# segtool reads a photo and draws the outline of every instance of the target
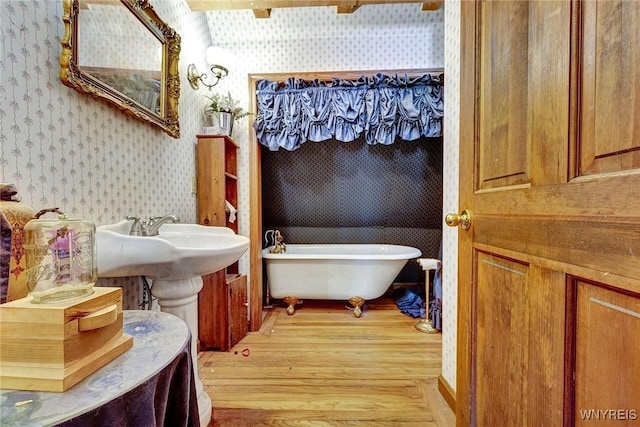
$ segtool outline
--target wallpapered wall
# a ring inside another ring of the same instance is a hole
[[[151,0],[155,10],[182,38],[180,61],[181,96],[179,104],[181,139],[174,139],[147,124],[137,121],[103,102],[63,86],[58,78],[60,45],[64,32],[61,0],[0,0],[0,180],[16,184],[24,202],[36,209],[57,206],[73,217],[89,218],[99,225],[120,220],[127,215],[149,216],[175,212],[185,222],[195,222],[196,202],[189,185],[195,173],[194,150],[195,136],[203,125],[202,110],[207,90],[192,91],[186,79],[186,65],[193,62],[204,71],[204,50],[212,41],[230,50],[237,60],[230,67],[231,74],[215,89],[228,91],[248,105],[247,74],[323,70],[365,70],[446,67],[444,198],[445,210],[454,203],[447,199],[447,187],[457,194],[457,161],[448,150],[457,145],[455,100],[459,21],[457,0],[447,1],[446,6],[435,12],[421,12],[419,4],[365,6],[350,14],[337,14],[333,7],[274,9],[270,19],[255,19],[250,11],[192,13],[183,0]],[[445,332],[443,336],[443,377],[455,387],[455,310],[455,264],[454,242],[445,238],[444,277],[452,286],[445,285]],[[249,229],[248,206],[248,129],[245,121],[234,126],[234,137],[241,145],[239,164],[239,233],[247,236]],[[136,278],[113,280],[100,279],[100,284],[118,284],[124,286],[126,301],[135,306],[138,286]],[[247,256],[240,261],[240,271],[248,272]],[[135,48],[130,41],[122,49]]]
[[[290,73],[311,71],[380,70],[445,67],[445,86],[444,189],[444,211],[457,211],[458,174],[457,163],[457,107],[450,102],[456,102],[459,38],[459,1],[448,1],[437,12],[421,12],[419,4],[407,4],[364,6],[352,14],[337,14],[334,7],[321,7],[272,10],[270,19],[256,19],[250,10],[206,12],[213,42],[233,53],[235,61],[230,67],[231,74],[214,89],[223,93],[229,91],[238,99],[248,99],[247,75],[253,73]],[[456,337],[455,330],[457,263],[457,231],[453,229],[443,230],[443,272],[444,288],[443,377],[455,390]],[[249,176],[246,123],[234,126],[234,137],[241,145],[239,160],[239,232],[246,235],[249,231],[249,220],[243,213],[249,206]],[[241,258],[240,269],[247,269]]]
[[[460,0],[447,0],[445,11],[445,46],[446,94],[444,120],[444,133],[445,149],[443,153],[443,213],[458,212],[459,178],[459,135],[460,71]],[[456,391],[456,335],[458,252],[457,248],[458,234],[458,228],[443,226],[443,262],[442,266],[443,284],[443,331],[442,358],[442,374],[447,383]]]
[[[181,95],[179,109],[181,120],[181,139],[174,139],[154,127],[136,120],[104,102],[64,86],[59,79],[60,41],[64,34],[62,1],[54,0],[0,0],[0,157],[1,181],[15,184],[23,201],[37,210],[57,206],[71,217],[92,219],[97,225],[118,221],[129,215],[145,217],[175,213],[185,222],[195,222],[195,197],[191,192],[191,177],[195,175],[194,148],[195,135],[201,126],[200,113],[203,102],[188,86],[185,74],[181,72]],[[155,11],[182,36],[181,64],[194,61],[210,41],[204,15],[192,13],[182,1],[153,1]],[[123,285],[125,293],[125,304],[132,309],[137,304],[139,284],[137,278],[99,280],[100,284]],[[118,46],[123,50],[135,50],[135,40],[129,39]]]

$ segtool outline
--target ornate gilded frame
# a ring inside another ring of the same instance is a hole
[[[96,98],[104,99],[126,113],[140,120],[157,126],[174,138],[180,138],[178,110],[178,105],[180,93],[180,82],[178,68],[181,40],[179,34],[165,23],[157,14],[148,0],[119,0],[162,44],[162,64],[160,92],[160,110],[159,115],[143,106],[87,72],[80,67],[78,61],[78,42],[79,0],[63,0],[64,11],[63,20],[65,27],[65,34],[61,42],[62,46],[62,52],[60,58],[60,78],[63,84],[76,90],[81,93],[89,94]]]

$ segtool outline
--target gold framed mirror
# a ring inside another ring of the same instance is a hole
[[[148,0],[63,0],[65,32],[62,42],[62,53],[60,57],[60,78],[63,84],[76,90],[105,100],[138,119],[156,125],[174,138],[180,138],[178,110],[180,87],[178,64],[180,49],[180,36],[159,17]]]

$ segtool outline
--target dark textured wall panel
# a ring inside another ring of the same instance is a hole
[[[298,150],[291,152],[262,150],[262,181],[263,231],[276,228],[281,230],[287,243],[391,243],[418,247],[423,253],[423,257],[437,258],[441,235],[442,213],[442,138],[422,138],[415,141],[399,141],[389,146],[370,146],[359,140],[349,143],[329,141],[319,143],[307,142]],[[416,262],[409,262],[396,280],[402,282],[423,282],[424,274]]]

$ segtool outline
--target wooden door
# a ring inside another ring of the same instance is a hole
[[[461,3],[461,52],[460,209],[471,210],[471,228],[459,232],[459,308],[458,321],[457,424],[480,426],[640,425],[640,1],[485,1]]]

